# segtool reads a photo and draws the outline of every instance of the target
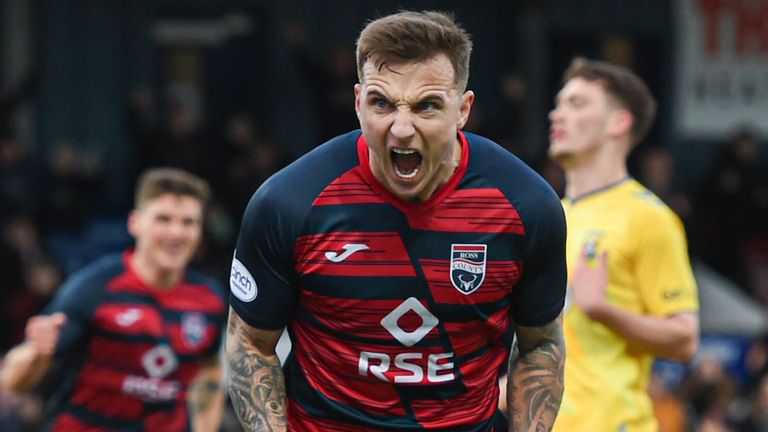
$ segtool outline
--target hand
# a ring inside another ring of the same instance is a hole
[[[25,329],[26,343],[33,347],[39,355],[53,355],[59,340],[61,328],[68,319],[64,313],[59,312],[51,315],[40,315],[31,317],[28,321]]]
[[[606,296],[608,284],[608,255],[605,251],[600,253],[597,257],[597,261],[596,265],[590,265],[590,252],[585,247],[582,251],[574,267],[571,284],[573,300],[590,318],[595,319],[595,315],[599,313],[608,303]]]

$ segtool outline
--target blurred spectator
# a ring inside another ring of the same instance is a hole
[[[101,173],[100,161],[96,154],[78,150],[70,143],[60,142],[53,148],[43,182],[45,186],[42,191],[44,200],[41,209],[40,227],[45,234],[55,231],[74,232],[80,230],[85,222],[91,215],[101,201],[100,196],[104,182]]]
[[[356,64],[353,51],[346,46],[334,45],[325,47],[322,56],[318,56],[311,52],[308,43],[309,38],[306,32],[306,28],[298,22],[290,21],[284,27],[284,39],[295,60],[300,73],[304,76],[312,94],[311,100],[314,104],[314,115],[317,120],[319,138],[312,142],[323,142],[337,135],[339,131],[357,129],[359,125],[354,108],[354,94],[352,90],[357,82]]]
[[[661,374],[653,373],[649,385],[648,390],[654,406],[654,412],[659,423],[659,428],[658,432],[686,432],[688,429],[685,403],[680,395],[672,389]]]
[[[725,368],[720,360],[714,357],[708,357],[697,360],[682,385],[683,396],[689,405],[688,413],[690,424],[696,432],[728,432],[732,431],[728,418],[728,410],[733,401],[736,394],[736,381]]]
[[[736,430],[739,432],[763,432],[768,431],[768,375],[763,375],[756,383],[749,395],[749,408],[746,416],[736,423]]]
[[[768,223],[768,173],[761,165],[760,146],[756,137],[749,130],[743,130],[736,133],[725,145],[706,176],[695,201],[696,223],[692,237],[692,249],[713,267],[742,286],[747,286],[745,255],[748,246],[758,249],[766,249],[766,238]]]
[[[126,129],[133,151],[134,167],[129,171],[131,179],[138,178],[139,174],[155,162],[154,147],[159,139],[158,135],[160,126],[159,114],[155,94],[149,86],[139,86],[132,91],[128,107],[126,111]]]
[[[502,98],[501,103],[493,112],[497,113],[483,125],[487,128],[485,134],[496,138],[500,145],[528,162],[537,155],[531,155],[528,149],[532,147],[523,141],[525,127],[524,122],[527,92],[527,83],[522,75],[516,70],[511,69],[505,71],[499,79],[497,87]],[[474,109],[470,121],[475,114]]]
[[[50,300],[63,279],[63,275],[56,261],[49,257],[40,257],[25,265],[23,270],[24,276],[24,288],[10,297],[5,306],[4,319],[8,322],[3,328],[4,335],[10,344],[3,347],[4,351],[14,345],[21,343],[24,337],[24,331],[27,320],[30,316],[39,314]]]
[[[3,240],[5,245],[13,250],[13,252],[20,260],[21,264],[25,265],[39,258],[43,255],[43,248],[38,228],[34,221],[24,214],[18,214],[8,220],[3,227]]]
[[[230,215],[235,218],[238,222],[251,196],[264,180],[288,163],[287,158],[270,139],[260,135],[253,118],[247,113],[242,112],[236,114],[228,120],[225,131],[226,153],[227,157],[225,178],[219,188],[221,192],[220,197]]]
[[[675,182],[675,162],[671,153],[665,148],[657,146],[653,146],[646,149],[639,157],[639,168],[638,176],[640,181],[673,209],[682,220],[686,221],[690,215],[691,205],[689,198],[678,186]]]
[[[9,216],[18,212],[34,214],[37,209],[37,198],[35,170],[27,155],[27,151],[20,138],[14,133],[10,131],[6,133],[0,133],[0,218]]]

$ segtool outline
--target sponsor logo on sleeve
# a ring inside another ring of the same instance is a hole
[[[233,258],[230,280],[230,288],[233,295],[240,300],[246,302],[251,302],[257,297],[258,291],[256,283],[254,279],[248,270],[237,258]]]

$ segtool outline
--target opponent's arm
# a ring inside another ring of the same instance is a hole
[[[275,348],[283,330],[262,330],[254,328],[244,322],[235,311],[230,308],[226,340],[226,358],[228,370],[229,392],[234,408],[242,426],[249,431],[267,431],[272,432],[285,431],[287,426],[286,409],[286,390],[283,372]]]
[[[52,365],[52,362],[59,339],[61,326],[66,322],[66,315],[60,312],[48,316],[42,315],[32,317],[28,320],[25,330],[25,341],[8,352],[5,358],[2,370],[0,370],[0,383],[8,392],[19,393],[31,390],[38,385]]]
[[[217,354],[205,361],[190,385],[187,397],[187,402],[193,431],[200,432],[215,431],[219,429],[226,399],[221,385],[222,373],[221,367]]]
[[[582,252],[575,266],[571,283],[573,290],[574,300],[590,319],[602,323],[616,332],[631,344],[639,347],[657,357],[684,362],[692,358],[698,346],[699,336],[699,320],[696,312],[684,312],[668,316],[655,316],[636,313],[611,305],[606,296],[608,281],[608,255],[604,252],[599,255],[595,266],[589,266],[587,252]]]
[[[563,378],[565,355],[565,345],[562,332],[562,315],[552,322],[539,327],[516,326],[517,342],[510,357],[507,392],[507,399],[509,408],[510,432],[547,431],[551,430],[559,410],[563,392]]]

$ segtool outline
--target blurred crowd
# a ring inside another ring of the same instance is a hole
[[[133,196],[106,197],[106,183],[111,173],[96,154],[83,153],[75,143],[55,142],[44,157],[29,150],[35,147],[20,134],[14,117],[20,98],[1,94],[0,109],[0,330],[0,365],[3,353],[23,339],[26,318],[41,311],[66,276],[99,255],[130,246],[130,239],[123,224],[125,214],[130,208]],[[196,264],[226,282],[240,217],[251,194],[268,176],[288,163],[293,156],[270,136],[268,130],[251,111],[234,112],[220,127],[212,127],[204,116],[183,98],[164,97],[148,86],[135,89],[126,102],[124,126],[132,157],[128,176],[131,183],[139,172],[150,166],[178,166],[209,179],[216,194],[208,215],[206,237]],[[678,212],[686,226],[692,258],[702,261],[732,281],[768,313],[768,174],[764,144],[749,129],[742,129],[722,144],[699,184],[686,187],[674,165],[680,162],[663,143],[644,143],[633,157],[631,168],[634,175]],[[742,363],[744,374],[736,375],[715,356],[698,357],[676,381],[657,373],[651,387],[664,432],[701,431],[768,431],[768,336],[749,340]],[[296,67],[318,106],[312,107],[318,125],[316,143],[357,127],[353,111],[354,60],[347,48],[330,49],[330,54],[322,58],[313,55],[300,28],[288,26],[285,36]],[[521,135],[526,85],[521,75],[512,70],[503,74],[497,88],[504,102],[491,108],[479,100],[466,129],[493,138],[534,167],[562,194],[564,174],[543,155],[531,156]],[[35,395],[19,398],[0,393],[0,431],[33,430],[40,417],[41,400]],[[26,98],[36,98],[34,89],[26,92]]]

